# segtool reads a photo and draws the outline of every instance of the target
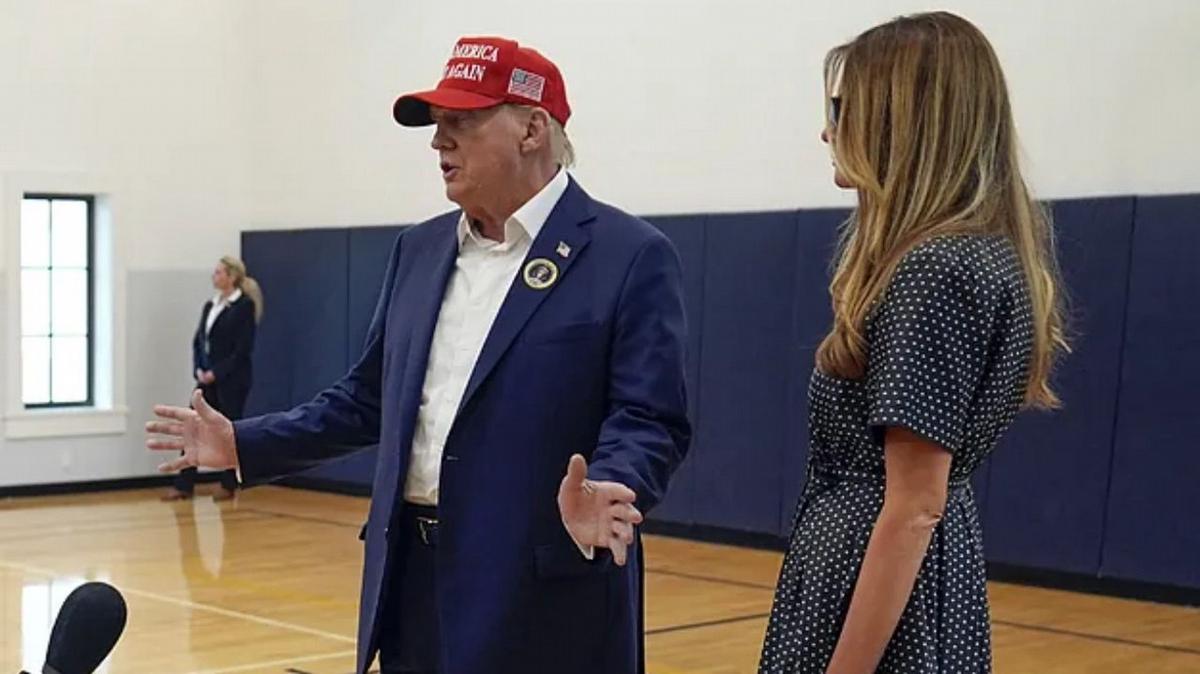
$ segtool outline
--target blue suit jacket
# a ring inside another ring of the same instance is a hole
[[[606,550],[593,561],[585,560],[564,529],[555,499],[571,453],[586,455],[591,479],[619,481],[635,489],[643,513],[662,500],[670,475],[685,455],[690,438],[684,379],[685,326],[679,261],[671,242],[644,221],[593,200],[573,180],[530,249],[529,257],[553,260],[560,270],[556,284],[545,290],[532,289],[519,277],[513,282],[476,363],[444,449],[440,481],[437,593],[444,674],[632,674],[643,671],[641,545],[635,545],[625,568],[615,566]],[[406,230],[398,237],[361,358],[345,377],[311,401],[292,410],[240,422],[235,425],[242,477],[250,484],[301,471],[367,445],[380,444],[368,522],[359,627],[358,670],[365,673],[381,640],[396,637],[377,631],[384,592],[395,570],[398,541],[389,540],[398,514],[433,332],[457,251],[457,211]],[[561,241],[572,249],[565,259],[556,252]]]

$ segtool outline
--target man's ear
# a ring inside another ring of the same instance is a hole
[[[550,143],[551,121],[547,112],[539,108],[531,110],[525,123],[524,132],[521,142],[521,148],[524,154],[534,152]]]

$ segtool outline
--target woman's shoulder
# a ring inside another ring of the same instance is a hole
[[[934,280],[953,281],[985,290],[998,285],[1006,285],[1021,272],[1020,259],[1013,244],[1004,236],[967,234],[932,238],[916,246],[905,255],[897,269],[896,275],[900,278],[917,276]]]
[[[904,303],[939,302],[949,299],[956,303],[973,306],[976,310],[987,311],[999,305],[1007,305],[1023,284],[1022,268],[1015,248],[1006,237],[987,235],[954,235],[933,238],[914,247],[904,256],[888,286],[887,299]]]
[[[226,311],[253,314],[254,310],[254,304],[252,299],[248,296],[244,294],[226,306]]]

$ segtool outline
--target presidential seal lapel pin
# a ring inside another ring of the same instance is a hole
[[[552,286],[556,281],[559,273],[558,268],[553,261],[543,258],[537,258],[529,261],[525,266],[523,272],[523,278],[526,285],[533,290],[544,290]]]

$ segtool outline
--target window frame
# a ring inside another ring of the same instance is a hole
[[[54,402],[53,375],[54,371],[53,342],[54,335],[52,318],[47,336],[51,345],[49,357],[49,403],[25,403],[22,386],[21,405],[26,410],[63,410],[89,408],[95,408],[96,393],[95,389],[96,371],[95,336],[96,328],[95,305],[95,268],[96,258],[95,243],[96,195],[77,193],[41,192],[28,192],[21,195],[22,204],[25,200],[45,200],[49,202],[50,221],[49,225],[50,257],[46,270],[50,273],[50,316],[53,317],[53,201],[81,201],[86,204],[87,222],[86,226],[87,278],[86,288],[87,334],[86,338],[87,370],[86,398],[80,401]],[[19,337],[22,343],[26,337],[22,326]],[[19,267],[22,271],[26,269],[22,259]],[[22,353],[21,360],[23,373],[24,362]],[[25,302],[22,294],[21,303]]]

